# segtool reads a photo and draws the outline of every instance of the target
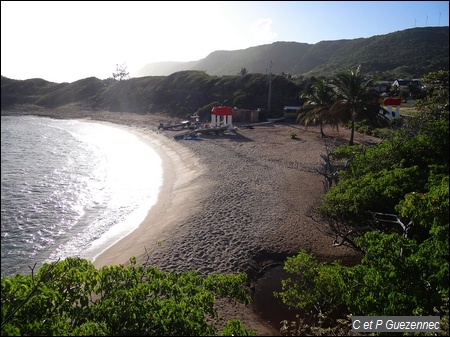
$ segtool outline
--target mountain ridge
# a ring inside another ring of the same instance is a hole
[[[112,77],[104,80],[90,77],[70,83],[53,83],[40,79],[18,80],[1,77],[1,110],[57,109],[64,107],[99,111],[103,110],[122,112],[132,111],[138,113],[161,113],[185,118],[195,112],[206,116],[214,105],[226,105],[248,109],[261,109],[260,118],[279,117],[283,114],[283,107],[303,105],[303,100],[300,96],[318,77],[331,78],[337,73],[356,69],[360,64],[362,73],[375,80],[388,80],[421,78],[428,73],[448,69],[449,56],[448,27],[411,29],[365,39],[323,41],[313,45],[294,42],[278,42],[237,51],[215,51],[203,60],[189,62],[182,64],[199,70],[179,70],[176,62],[158,63],[159,68],[174,71],[169,75],[154,75],[117,80]],[[226,72],[232,73],[228,75],[217,75]]]
[[[135,73],[132,77],[159,76],[167,76],[178,71],[193,70],[201,70],[212,76],[235,75],[244,67],[249,73],[267,73],[271,71],[276,74],[284,73],[294,76],[327,76],[354,68],[361,64],[367,73],[390,72],[396,77],[417,77],[426,72],[448,69],[449,51],[449,26],[427,27],[412,28],[381,35],[377,35],[367,38],[363,38],[321,41],[315,44],[296,42],[279,41],[268,44],[233,51],[217,50],[212,52],[206,57],[197,61],[181,62],[157,62],[147,64]]]

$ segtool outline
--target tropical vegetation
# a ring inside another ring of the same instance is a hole
[[[16,80],[1,77],[1,110],[17,110],[54,109],[67,107],[94,111],[132,112],[142,114],[162,114],[177,118],[185,118],[195,113],[202,119],[209,118],[212,105],[224,105],[248,109],[262,108],[261,118],[282,116],[284,105],[300,105],[302,100],[299,96],[300,86],[292,80],[280,75],[272,75],[271,80],[272,91],[271,112],[267,111],[268,91],[268,83],[269,75],[251,73],[219,77],[211,76],[202,71],[183,71],[165,77],[159,76],[116,80],[112,78],[101,80],[93,77],[84,79],[71,83],[56,84],[40,79]]]
[[[327,263],[304,251],[285,260],[284,268],[291,276],[282,282],[282,290],[275,294],[291,307],[302,310],[307,314],[297,321],[287,323],[281,333],[288,335],[312,334],[316,335],[351,334],[350,320],[353,315],[441,316],[441,334],[448,335],[449,263],[449,74],[447,70],[425,74],[426,93],[416,103],[418,115],[404,120],[400,128],[391,129],[377,145],[350,143],[334,148],[330,154],[330,160],[347,163],[334,173],[338,178],[318,206],[318,211],[335,237],[335,245],[348,245],[363,254],[360,263],[346,266],[339,261]],[[219,328],[214,303],[221,297],[248,303],[250,298],[244,287],[247,278],[246,274],[200,276],[194,271],[182,273],[164,272],[147,265],[137,266],[133,257],[130,266],[109,266],[97,270],[88,260],[69,258],[62,261],[46,264],[30,275],[18,275],[2,278],[2,335],[254,335],[255,331],[247,330],[240,321],[234,319]],[[54,86],[44,81],[33,81],[37,88],[21,87],[23,95],[17,94],[13,81],[2,78],[2,105],[4,96],[13,101],[39,106],[58,106],[81,98],[93,106],[127,107],[161,103],[164,98],[176,103],[175,97],[207,107],[234,92],[233,102],[252,102],[253,95],[266,88],[262,84],[267,78],[260,74],[244,74],[223,78],[212,77],[202,72],[183,72],[164,78],[152,78],[106,82],[88,78],[74,91],[67,91],[67,85]],[[297,92],[297,98],[307,103],[300,115],[301,122],[317,120],[321,123],[345,122],[352,127],[361,120],[377,120],[379,103],[369,88],[370,81],[357,69],[319,82],[295,83],[282,76],[277,79],[293,92],[278,93],[281,101]],[[190,80],[200,91],[185,97]],[[38,97],[30,97],[37,90],[41,93]],[[145,82],[152,89],[146,92]],[[58,97],[58,90],[66,95]],[[298,95],[299,87],[304,96]]]
[[[349,145],[353,145],[354,141],[355,123],[364,119],[370,126],[377,127],[387,126],[390,122],[379,113],[382,100],[379,92],[373,89],[373,80],[365,78],[360,70],[360,65],[356,70],[338,74],[333,78],[328,81],[324,79],[319,79],[307,90],[300,96],[307,100],[298,110],[297,121],[306,125],[317,122],[320,126],[321,137],[325,137],[323,130],[323,125],[328,123],[336,126],[350,122],[351,135],[349,141]]]
[[[307,100],[298,110],[297,121],[301,124],[308,125],[314,123],[314,124],[318,123],[320,127],[320,132],[322,137],[325,137],[323,126],[328,122],[337,124],[337,121],[333,119],[330,113],[331,107],[334,101],[335,91],[334,93],[333,88],[322,79],[317,79],[315,83],[311,87],[306,89],[301,95],[301,97]]]
[[[376,146],[354,145],[345,145],[334,149],[333,154],[336,160],[351,160],[346,169],[340,172],[339,183],[325,195],[318,210],[336,234],[336,245],[347,244],[363,253],[361,263],[349,267],[338,262],[326,263],[303,251],[285,261],[285,269],[293,276],[283,281],[283,290],[277,293],[278,297],[291,306],[305,310],[318,325],[308,325],[301,319],[297,322],[286,322],[285,334],[312,334],[337,333],[337,328],[342,335],[350,333],[349,316],[441,316],[441,335],[448,334],[449,268],[449,121],[448,70],[429,74],[423,79],[429,87],[428,95],[417,103],[420,114],[410,120],[399,130]],[[338,320],[330,324],[330,319],[337,316]]]
[[[37,272],[27,276],[18,274],[10,278],[2,278],[2,288],[1,293],[2,313],[1,336],[37,336],[41,335],[72,336],[127,336],[192,336],[219,335],[218,324],[219,318],[213,303],[220,297],[248,303],[249,297],[244,290],[245,274],[227,275],[212,274],[204,277],[192,271],[182,273],[161,271],[151,266],[137,266],[134,258],[130,259],[131,264],[126,267],[122,265],[104,267],[97,270],[90,261],[79,258],[68,258],[62,261],[44,264]],[[245,329],[240,321],[232,318],[220,330],[220,335],[240,335],[245,336],[256,335],[254,331]]]

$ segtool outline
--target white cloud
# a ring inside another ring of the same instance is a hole
[[[275,32],[271,31],[272,21],[270,18],[265,18],[257,20],[254,24],[253,23],[250,29],[252,34],[258,43],[265,43],[272,42],[277,38],[277,34]]]

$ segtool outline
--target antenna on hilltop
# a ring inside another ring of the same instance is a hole
[[[425,28],[427,26],[428,16],[427,14],[426,17]]]
[[[414,29],[416,26],[416,19],[414,19]]]

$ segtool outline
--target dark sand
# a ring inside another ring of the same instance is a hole
[[[147,262],[165,271],[185,271],[195,269],[201,274],[247,272],[252,281],[253,303],[247,306],[220,302],[218,308],[223,323],[233,317],[239,318],[247,328],[256,330],[259,335],[278,335],[279,319],[292,317],[292,313],[271,297],[272,290],[279,290],[279,281],[283,274],[281,267],[285,258],[294,255],[304,249],[325,260],[336,260],[355,261],[359,257],[349,248],[332,246],[332,237],[326,234],[327,228],[313,213],[324,193],[323,177],[314,170],[321,168],[324,160],[319,156],[325,153],[325,144],[318,127],[305,127],[297,124],[279,123],[257,127],[253,129],[241,128],[235,133],[220,135],[204,135],[198,140],[173,140],[174,131],[157,131],[159,121],[168,122],[169,117],[126,113],[98,112],[66,109],[55,111],[43,110],[32,114],[59,118],[86,119],[117,124],[140,136],[157,150],[163,159],[164,171],[164,183],[157,202],[139,228],[102,253],[93,262],[98,267],[114,264],[126,264],[131,256],[137,257],[139,263]],[[350,136],[349,129],[325,127],[325,134],[347,144]],[[373,137],[355,133],[355,143],[378,141]],[[290,132],[297,133],[297,139],[290,139]]]

